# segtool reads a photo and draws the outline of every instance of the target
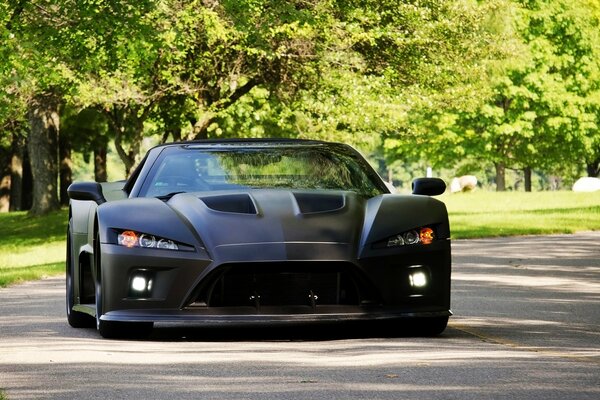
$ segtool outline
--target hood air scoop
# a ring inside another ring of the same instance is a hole
[[[344,196],[340,194],[316,193],[293,193],[297,204],[301,213],[304,214],[330,212],[338,210],[344,207]]]
[[[200,200],[204,202],[208,208],[216,211],[232,213],[249,214],[257,214],[257,210],[251,198],[248,194],[242,193],[244,194],[229,194],[201,197]]]
[[[300,214],[309,214],[333,212],[342,209],[345,204],[345,199],[343,195],[338,193],[313,193],[293,192],[292,194]],[[250,214],[254,215],[258,214],[257,208],[253,199],[249,193],[235,193],[233,194],[224,194],[204,196],[198,198],[204,202],[207,207],[215,211],[231,213],[246,214]]]

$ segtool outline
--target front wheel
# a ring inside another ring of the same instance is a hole
[[[95,296],[96,308],[96,326],[98,331],[102,337],[111,339],[116,338],[142,338],[148,336],[154,327],[152,322],[122,322],[101,320],[103,311],[102,302],[102,284],[101,261],[100,242],[99,235],[96,234],[94,249],[95,266],[97,271]]]

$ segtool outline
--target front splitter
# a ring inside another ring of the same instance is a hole
[[[177,323],[189,323],[220,326],[228,324],[276,324],[322,322],[363,321],[392,320],[401,319],[447,317],[452,315],[451,310],[441,311],[415,312],[375,312],[353,313],[314,313],[292,314],[230,314],[226,315],[218,314],[195,313],[184,310],[173,311],[157,310],[126,310],[112,311],[101,316],[101,320],[105,321],[126,322],[154,322]]]

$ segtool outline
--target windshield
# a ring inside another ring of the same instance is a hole
[[[361,156],[346,146],[301,146],[249,148],[240,147],[226,148],[188,147],[167,147],[161,154],[151,169],[140,193],[141,197],[161,197],[183,192],[272,188],[299,189],[325,189],[354,191],[369,198],[386,192],[376,174]]]

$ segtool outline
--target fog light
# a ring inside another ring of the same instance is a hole
[[[419,288],[425,287],[427,284],[427,277],[425,273],[421,271],[417,271],[410,274],[409,273],[409,278],[410,284],[412,287]]]
[[[131,282],[131,287],[134,291],[141,292],[145,291],[151,287],[151,284],[147,281],[145,277],[141,276],[134,276]]]
[[[152,271],[144,270],[137,270],[132,272],[130,276],[129,283],[128,295],[130,298],[143,299],[152,297],[153,290],[156,273]]]

